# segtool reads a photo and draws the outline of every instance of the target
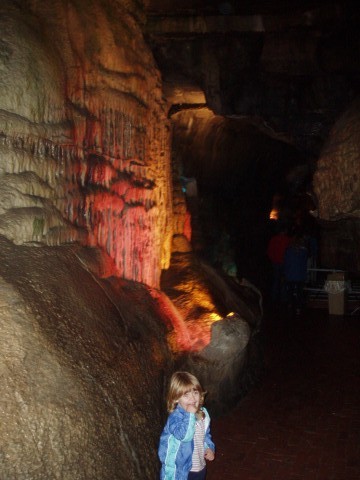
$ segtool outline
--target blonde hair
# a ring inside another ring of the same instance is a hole
[[[182,371],[178,371],[173,374],[171,378],[167,398],[167,409],[170,414],[176,407],[176,405],[180,397],[186,393],[195,390],[199,392],[200,396],[199,408],[203,405],[204,399],[206,392],[202,388],[199,381],[195,376],[188,372]]]

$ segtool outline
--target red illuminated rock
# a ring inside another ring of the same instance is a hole
[[[158,287],[161,269],[169,265],[172,230],[168,123],[162,98],[160,78],[151,54],[144,41],[139,25],[135,20],[130,6],[122,6],[120,2],[110,9],[103,8],[100,2],[35,2],[29,7],[17,7],[11,2],[3,2],[1,19],[2,39],[0,60],[4,73],[0,80],[1,175],[6,175],[6,183],[0,181],[0,195],[2,206],[0,213],[0,232],[17,244],[32,242],[51,244],[78,241],[101,248],[113,257],[117,275]]]

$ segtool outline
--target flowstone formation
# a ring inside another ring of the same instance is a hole
[[[0,233],[16,243],[38,242],[53,245],[76,240],[105,250],[114,260],[117,275],[158,287],[161,269],[169,265],[171,233],[171,204],[168,127],[161,97],[161,84],[152,56],[145,44],[136,17],[139,13],[127,2],[76,1],[72,2],[57,0],[49,2],[23,2],[19,7],[11,1],[1,2],[0,85],[0,199]]]

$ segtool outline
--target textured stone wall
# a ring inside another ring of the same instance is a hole
[[[0,51],[0,232],[17,244],[37,242],[49,244],[78,241],[103,248],[114,260],[117,275],[158,287],[161,268],[168,267],[172,232],[168,127],[161,97],[160,79],[151,54],[143,40],[140,28],[141,14],[130,2],[73,0],[52,0],[48,2],[25,1],[18,4],[11,1],[2,1],[0,9],[1,34]]]
[[[360,150],[360,101],[357,101],[349,108],[335,124],[330,134],[326,144],[318,161],[313,183],[315,192],[318,199],[318,213],[320,218],[326,220],[336,220],[344,218],[355,218],[360,216],[360,184],[359,180]]]
[[[352,272],[360,272],[359,242],[360,238],[360,178],[359,174],[360,158],[360,100],[354,102],[335,124],[319,159],[313,181],[314,190],[317,197],[317,214],[322,225],[322,230],[320,250],[322,264],[331,268],[339,268]]]
[[[159,308],[141,282],[158,287],[161,269],[169,264],[172,229],[171,194],[168,127],[162,104],[160,78],[140,31],[141,13],[128,1],[75,0],[21,1],[3,0],[0,4],[0,374],[1,391],[0,410],[0,477],[9,480],[151,479],[158,476],[157,444],[163,420],[163,382],[166,369],[172,368]],[[99,279],[114,274],[137,282]],[[101,249],[80,248],[75,241]]]
[[[18,246],[0,236],[0,379],[1,385],[0,408],[0,478],[4,480],[126,480],[158,479],[159,464],[157,457],[158,440],[163,422],[162,409],[164,399],[163,384],[164,370],[172,365],[165,339],[165,328],[159,321],[159,309],[144,285],[117,279],[99,280],[101,265],[99,250],[70,245],[33,248]]]

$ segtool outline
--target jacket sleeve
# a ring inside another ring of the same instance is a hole
[[[190,441],[194,438],[196,418],[194,413],[187,412],[183,410],[179,410],[169,417],[169,430],[172,435],[177,439],[181,441]]]
[[[212,439],[210,428],[210,417],[206,409],[204,408],[203,407],[204,414],[205,412],[206,423],[207,427],[206,425],[205,434],[204,445],[205,451],[208,447],[209,448],[214,452],[215,452],[215,445]]]

